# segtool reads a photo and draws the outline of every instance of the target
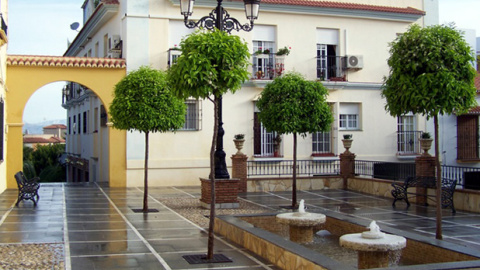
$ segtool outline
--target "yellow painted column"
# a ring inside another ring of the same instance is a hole
[[[113,128],[113,124],[110,122],[106,124],[109,128],[109,183],[110,187],[126,187],[126,131]]]
[[[18,187],[14,178],[14,174],[19,171],[23,171],[23,133],[22,131],[23,123],[9,123],[7,119],[7,132],[6,136],[7,140],[7,144],[6,145],[8,154],[6,158],[7,162],[7,168],[6,175],[7,181],[6,185],[8,189]]]

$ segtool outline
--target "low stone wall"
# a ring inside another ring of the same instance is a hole
[[[247,179],[247,192],[267,192],[288,191],[292,191],[292,183],[293,181],[291,177],[282,178],[274,177],[267,178],[251,178]],[[343,179],[337,176],[333,177],[325,176],[327,177],[297,177],[297,190],[319,190],[325,188],[339,189],[343,188]]]
[[[391,190],[393,189],[391,185],[392,181],[378,179],[360,178],[348,178],[348,190],[356,191],[377,196],[389,198],[393,198],[391,194]],[[457,189],[454,193],[454,205],[456,210],[460,210],[473,212],[480,213],[480,191],[474,190],[469,190]],[[428,189],[428,195],[435,195],[435,189]],[[436,205],[434,200],[429,199],[428,201],[429,205],[433,206]],[[413,195],[409,200],[411,203],[415,203],[417,201]],[[398,206],[403,202],[398,202]]]

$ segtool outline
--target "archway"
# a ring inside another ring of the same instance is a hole
[[[13,175],[22,169],[23,159],[22,142],[23,112],[26,104],[33,93],[42,86],[52,82],[61,81],[69,81],[83,85],[94,91],[103,104],[110,105],[113,99],[112,91],[116,83],[126,75],[126,67],[125,60],[121,59],[89,58],[67,57],[35,56],[9,55],[7,59],[7,74],[6,111],[7,143],[6,141],[7,188],[15,188],[16,184]],[[108,129],[108,161],[102,170],[106,170],[106,176],[111,187],[122,187],[126,185],[126,131],[113,129],[111,123],[107,123]],[[108,115],[108,106],[105,106],[106,111]]]

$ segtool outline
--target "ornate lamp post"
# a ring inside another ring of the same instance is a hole
[[[237,30],[252,31],[254,24],[254,20],[258,19],[260,0],[244,0],[246,17],[251,23],[242,25],[237,19],[230,17],[229,13],[222,7],[222,0],[217,0],[217,7],[210,12],[208,16],[203,16],[198,22],[190,21],[187,18],[193,14],[194,0],[180,0],[180,4],[181,14],[184,15],[184,20],[186,28],[194,28],[198,27],[212,30],[215,28],[229,33],[233,30]],[[230,178],[227,169],[225,159],[226,154],[223,149],[223,137],[224,133],[222,117],[222,96],[216,97],[215,98],[218,104],[218,134],[215,155],[215,179],[226,179]]]

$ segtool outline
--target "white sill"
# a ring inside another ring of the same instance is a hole
[[[339,157],[337,156],[312,156],[311,159],[315,161],[334,161],[339,160]]]
[[[283,161],[284,159],[283,155],[282,157],[255,157],[254,155],[253,160],[256,161],[262,162],[271,161]]]

